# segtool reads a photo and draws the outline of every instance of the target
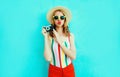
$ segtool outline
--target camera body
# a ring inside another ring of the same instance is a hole
[[[54,27],[52,24],[50,25],[42,27],[45,28],[47,32],[53,31]]]

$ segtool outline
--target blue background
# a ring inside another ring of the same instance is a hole
[[[49,9],[50,9],[55,6],[59,5],[67,7],[71,10],[72,14],[72,19],[69,25],[69,27],[72,33],[74,33],[75,37],[75,42],[77,51],[77,55],[76,60],[72,61],[75,67],[76,77],[120,77],[120,0],[1,0],[0,3],[0,77],[47,77],[48,62],[45,61],[43,54],[44,38],[41,33],[41,28],[43,25],[47,25],[49,24],[47,20],[46,19],[46,15]]]

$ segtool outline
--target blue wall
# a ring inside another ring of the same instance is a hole
[[[43,41],[44,41],[43,37],[41,33],[41,28],[43,25],[47,25],[49,24],[47,20],[46,19],[46,14],[49,9],[55,6],[60,5],[68,7],[72,12],[73,17],[71,22],[69,25],[71,32],[73,32],[75,36],[75,42],[77,50],[77,56],[76,60],[73,61],[75,67],[76,77],[120,77],[120,23],[120,0],[5,0],[1,0],[0,3],[0,77],[47,77],[48,70],[48,64],[45,60],[43,56],[43,50],[44,46]]]

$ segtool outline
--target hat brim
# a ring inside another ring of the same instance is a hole
[[[69,9],[61,6],[56,6],[58,7],[55,7],[48,11],[47,15],[47,19],[50,24],[52,24],[52,19],[53,15],[56,10],[60,10],[63,11],[66,17],[66,19],[67,25],[69,23],[72,17],[71,13]]]

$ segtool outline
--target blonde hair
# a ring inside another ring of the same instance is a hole
[[[68,26],[67,19],[66,17],[63,25],[63,32],[65,35],[66,36],[70,36],[70,32]],[[66,16],[63,10],[59,9],[58,9],[54,11],[51,18],[51,23],[54,27],[56,31],[56,26],[53,19],[54,14],[58,11],[63,13],[64,16]],[[52,31],[51,30],[50,35],[51,37],[55,37]]]

